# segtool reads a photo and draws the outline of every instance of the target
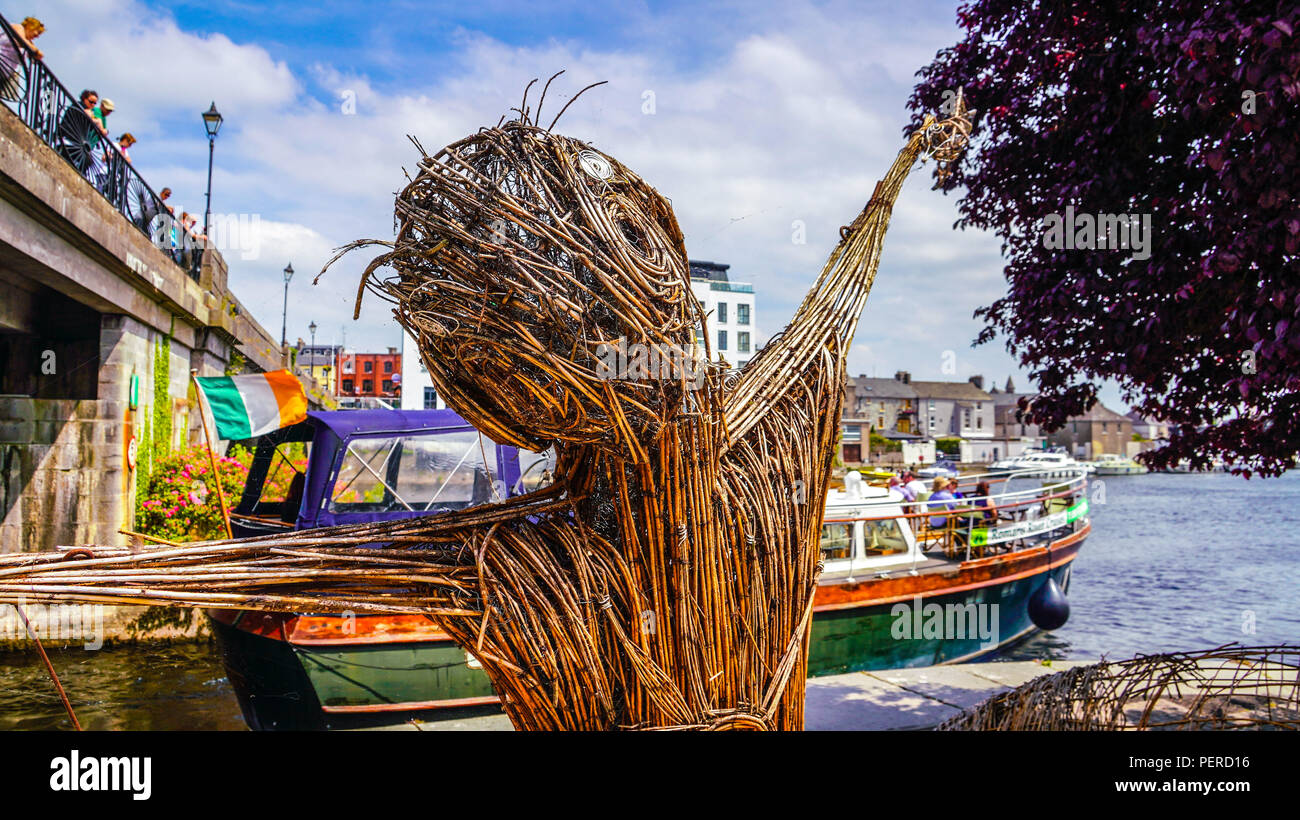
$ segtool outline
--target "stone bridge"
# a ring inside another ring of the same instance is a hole
[[[0,552],[47,550],[74,544],[125,545],[120,528],[133,528],[138,467],[160,451],[202,441],[190,373],[219,376],[233,367],[256,372],[287,366],[287,357],[272,335],[259,325],[227,288],[227,264],[215,249],[200,250],[187,270],[170,248],[164,251],[97,186],[7,107],[0,105],[0,516]],[[307,385],[318,406],[324,398],[316,384]]]

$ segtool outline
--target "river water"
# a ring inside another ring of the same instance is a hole
[[[1093,532],[1076,559],[1069,591],[1072,612],[1069,622],[1056,632],[1036,635],[992,660],[1127,658],[1139,653],[1208,648],[1232,642],[1253,645],[1300,642],[1300,473],[1270,480],[1245,480],[1224,474],[1154,474],[1093,479],[1089,487]],[[84,729],[209,730],[245,728],[214,644],[52,650],[50,654]],[[23,652],[0,653],[0,729],[57,729],[71,726],[34,648]]]

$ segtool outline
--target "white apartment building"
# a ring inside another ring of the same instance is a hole
[[[724,359],[734,367],[743,367],[757,351],[758,337],[755,313],[755,294],[751,283],[731,281],[727,273],[730,265],[706,261],[690,260],[690,270],[692,291],[701,304],[706,315],[706,326],[697,337],[702,341],[703,333],[707,333],[715,358]]]
[[[402,345],[401,410],[443,409],[447,406],[435,389],[421,358],[420,353],[413,337],[404,331]]]
[[[691,260],[690,267],[692,291],[701,304],[707,317],[704,332],[708,332],[715,358],[724,359],[734,367],[743,367],[757,351],[758,335],[755,314],[755,298],[752,283],[730,281],[727,272],[730,265],[704,261]],[[433,386],[413,338],[404,331],[402,344],[401,405],[402,410],[443,409],[446,405]],[[702,333],[697,332],[697,338],[702,340]]]

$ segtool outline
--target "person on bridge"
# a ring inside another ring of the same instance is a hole
[[[86,89],[81,92],[78,106],[68,106],[60,123],[59,133],[61,145],[60,152],[81,174],[86,175],[91,165],[94,147],[98,144],[99,138],[107,135],[95,114],[99,101],[99,94],[91,89]]]
[[[0,98],[16,102],[21,99],[24,89],[23,78],[21,72],[29,56],[38,60],[43,59],[43,53],[33,45],[32,41],[43,33],[44,27],[40,20],[34,17],[26,17],[18,27],[5,26],[12,34],[12,38],[0,35]]]

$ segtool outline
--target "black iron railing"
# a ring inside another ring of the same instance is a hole
[[[72,166],[129,221],[197,281],[202,263],[202,241],[189,236],[186,229],[139,174],[108,135],[102,134],[80,103],[45,65],[15,35],[11,24],[0,15],[0,101],[16,113],[38,137],[57,152]]]

